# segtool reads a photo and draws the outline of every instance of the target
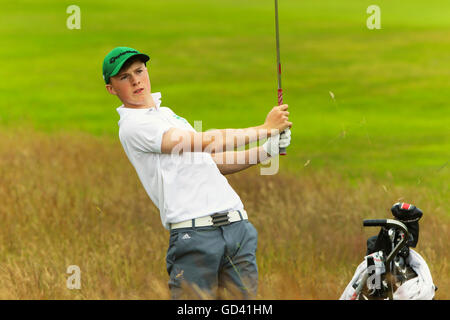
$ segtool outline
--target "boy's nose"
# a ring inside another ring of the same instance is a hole
[[[131,76],[130,79],[132,85],[134,86],[140,83],[139,82],[139,81],[137,77],[133,76]]]

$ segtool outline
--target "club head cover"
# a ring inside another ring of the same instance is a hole
[[[412,204],[397,202],[399,203],[396,203],[392,206],[391,211],[394,217],[402,222],[406,223],[418,221],[423,216],[423,212],[418,208]]]
[[[394,217],[398,220],[404,223],[408,229],[409,233],[408,246],[414,248],[416,247],[419,239],[419,225],[418,221],[423,217],[423,213],[420,209],[415,206],[411,204],[398,202],[392,206],[391,211]]]

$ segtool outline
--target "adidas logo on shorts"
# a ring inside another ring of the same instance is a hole
[[[185,233],[182,238],[184,240],[186,240],[191,239],[191,238],[188,233]]]

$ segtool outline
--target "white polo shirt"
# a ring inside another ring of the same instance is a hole
[[[119,125],[119,137],[125,152],[133,165],[148,195],[160,211],[160,217],[165,228],[169,230],[169,224],[197,218],[226,210],[238,210],[243,209],[243,205],[239,197],[219,170],[209,153],[197,152],[186,152],[180,155],[161,153],[162,136],[168,129],[175,127],[195,131],[193,127],[183,118],[179,117],[169,107],[161,107],[161,93],[151,93],[157,107],[141,109],[125,108],[123,105],[116,109],[120,116]]]

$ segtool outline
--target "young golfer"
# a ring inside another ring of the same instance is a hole
[[[246,298],[253,298],[257,291],[258,273],[255,253],[257,246],[257,231],[251,223],[239,197],[230,185],[224,175],[240,171],[278,154],[280,146],[287,147],[290,143],[290,128],[292,124],[288,119],[288,105],[276,106],[270,111],[262,125],[244,129],[229,129],[198,132],[183,118],[175,114],[170,108],[161,106],[161,93],[151,93],[151,85],[146,64],[150,57],[131,48],[117,47],[107,54],[103,63],[103,75],[107,91],[120,99],[123,104],[117,110],[120,116],[119,125],[119,137],[125,152],[136,171],[147,193],[159,210],[162,223],[170,232],[169,246],[166,257],[167,270],[170,278],[169,283],[172,299],[187,298],[185,294],[193,288],[217,298],[217,289],[222,287],[236,289]],[[243,151],[233,151],[238,147],[258,140],[262,137],[268,139],[264,145]],[[278,133],[286,129],[286,135],[281,139]]]

